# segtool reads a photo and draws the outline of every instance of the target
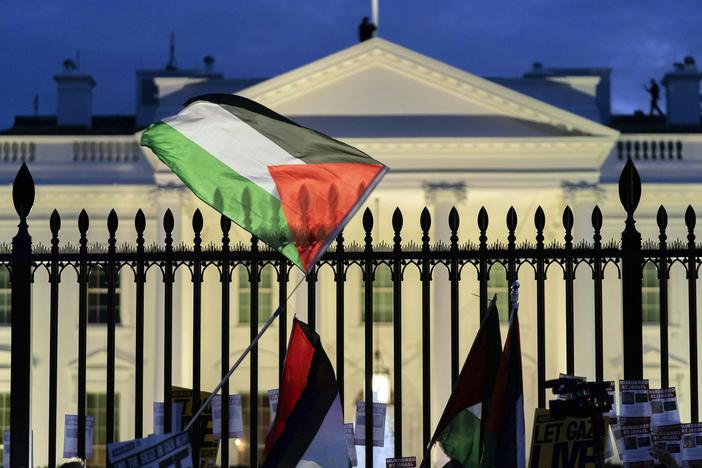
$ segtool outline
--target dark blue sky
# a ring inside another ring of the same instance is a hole
[[[166,65],[169,32],[177,33],[177,61],[182,68],[200,66],[203,55],[210,54],[217,58],[216,68],[227,76],[272,76],[356,43],[356,25],[362,16],[370,13],[370,0],[108,0],[0,0],[0,56],[2,63],[0,94],[0,129],[9,126],[15,114],[31,114],[33,95],[40,95],[40,113],[49,114],[55,111],[55,88],[52,76],[60,70],[63,59],[81,52],[83,70],[93,74],[98,84],[94,91],[94,108],[97,113],[133,113],[135,91],[134,73],[137,68],[157,68]],[[679,61],[689,53],[702,61],[702,4],[697,0],[380,0],[380,36],[478,75],[517,76],[527,70],[536,59],[546,66],[604,66],[613,68],[613,102],[616,111],[623,112],[646,106],[646,95],[641,86],[650,77],[660,78],[675,61]]]

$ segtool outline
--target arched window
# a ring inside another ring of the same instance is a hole
[[[391,269],[388,266],[383,264],[376,269],[372,290],[373,304],[373,321],[376,323],[392,323],[393,319],[393,285]],[[361,295],[360,300],[361,322],[365,322],[365,296],[363,282],[360,289]]]
[[[91,271],[88,282],[87,297],[87,316],[89,324],[106,324],[108,321],[108,291],[107,273],[103,270],[98,268]],[[120,325],[120,287],[119,274],[117,274],[115,285],[115,323]]]
[[[258,317],[259,323],[264,322],[271,317],[273,310],[273,269],[268,266],[262,269],[258,286]],[[238,292],[239,314],[239,324],[245,324],[250,323],[251,294],[248,271],[242,267],[238,269]]]
[[[642,319],[643,323],[658,324],[660,319],[660,292],[657,266],[648,261],[643,269],[642,286]]]

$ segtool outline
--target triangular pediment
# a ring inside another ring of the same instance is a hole
[[[412,119],[415,127],[432,125],[443,128],[447,126],[474,128],[477,123],[492,119],[490,128],[504,127],[506,133],[493,136],[507,136],[512,132],[517,136],[583,135],[610,136],[617,132],[600,124],[537,100],[490,81],[379,38],[374,38],[250,87],[237,93],[255,100],[285,115],[313,121],[336,119],[328,124],[343,127],[350,123],[371,128],[389,117]]]

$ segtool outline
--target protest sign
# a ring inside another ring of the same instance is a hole
[[[10,431],[6,430],[3,434],[3,467],[10,467]]]
[[[655,430],[652,433],[652,438],[654,446],[666,451],[671,455],[679,466],[682,465],[682,460],[681,443],[682,433],[680,425],[674,425]]]
[[[66,458],[78,457],[78,416],[66,414],[65,419],[64,442],[63,457]],[[85,421],[85,455],[87,460],[92,459],[93,435],[93,430],[94,418],[91,416],[86,416]]]
[[[153,435],[160,435],[164,433],[164,424],[165,410],[163,402],[153,402]],[[171,409],[171,432],[180,432],[182,429],[182,420],[184,405],[182,402],[172,402]]]
[[[661,389],[650,389],[649,396],[651,407],[651,425],[654,429],[663,426],[675,425],[680,423],[680,418],[679,414],[675,387]]]
[[[219,441],[214,438],[213,431],[211,413],[211,406],[208,406],[203,412],[195,424],[196,430],[191,432],[199,435],[199,445],[200,463],[198,468],[214,468],[219,448]],[[172,402],[183,403],[181,415],[182,419],[180,427],[185,427],[189,422],[193,414],[199,408],[194,408],[193,390],[187,388],[172,386],[171,391]],[[199,400],[201,404],[209,397],[210,393],[201,391]]]
[[[651,435],[650,424],[629,424],[613,426],[613,432],[616,439],[620,457],[625,467],[634,464],[638,467],[653,466],[653,458],[650,453],[652,448],[652,439]]]
[[[242,438],[244,434],[243,429],[242,402],[240,395],[229,395],[228,399],[229,405],[229,409],[228,438]],[[214,437],[221,440],[221,420],[222,416],[221,405],[221,397],[217,394],[212,401],[212,413]]]
[[[109,465],[113,468],[130,468],[134,467],[147,468],[193,468],[189,433],[184,432],[160,435],[156,435],[146,438],[108,444],[108,455]]]
[[[615,399],[615,381],[607,381],[607,391],[609,402],[611,405],[611,410],[608,412],[602,415],[611,419],[616,417],[617,415]]]
[[[352,468],[353,467],[357,466],[358,462],[357,457],[356,447],[354,441],[354,428],[353,423],[345,423],[344,426],[347,449]]]
[[[644,380],[619,380],[620,403],[619,414],[626,417],[637,416],[651,416],[651,406],[649,398],[649,383],[647,379]]]
[[[681,424],[681,449],[683,466],[702,466],[702,423],[691,423],[687,424]]]
[[[386,458],[386,468],[416,468],[417,464],[416,463],[416,457],[403,457],[399,458]]]
[[[279,389],[272,389],[267,392],[269,400],[269,406],[271,410],[271,422],[275,419],[276,414],[279,395]]]
[[[569,466],[577,466],[585,468],[592,468],[596,467],[593,433],[590,418],[565,418],[557,419],[552,417],[547,409],[537,408],[535,412],[530,458],[528,466],[535,468],[550,468],[554,466],[561,466],[561,460],[568,460]],[[609,433],[606,419],[603,434]]]
[[[384,437],[385,423],[387,404],[379,403],[374,402],[372,405],[373,415],[373,426],[372,431],[373,447],[384,447]],[[365,402],[359,401],[356,406],[355,444],[356,445],[365,445],[365,435],[366,431],[365,426]]]

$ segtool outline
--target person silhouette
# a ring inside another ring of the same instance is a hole
[[[377,28],[372,22],[370,22],[368,17],[364,17],[358,28],[359,40],[361,42],[365,41],[372,38]]]
[[[650,105],[649,116],[653,116],[655,111],[659,115],[664,115],[658,104],[660,97],[660,88],[654,79],[651,79],[649,87],[645,87],[645,89],[650,95]]]

